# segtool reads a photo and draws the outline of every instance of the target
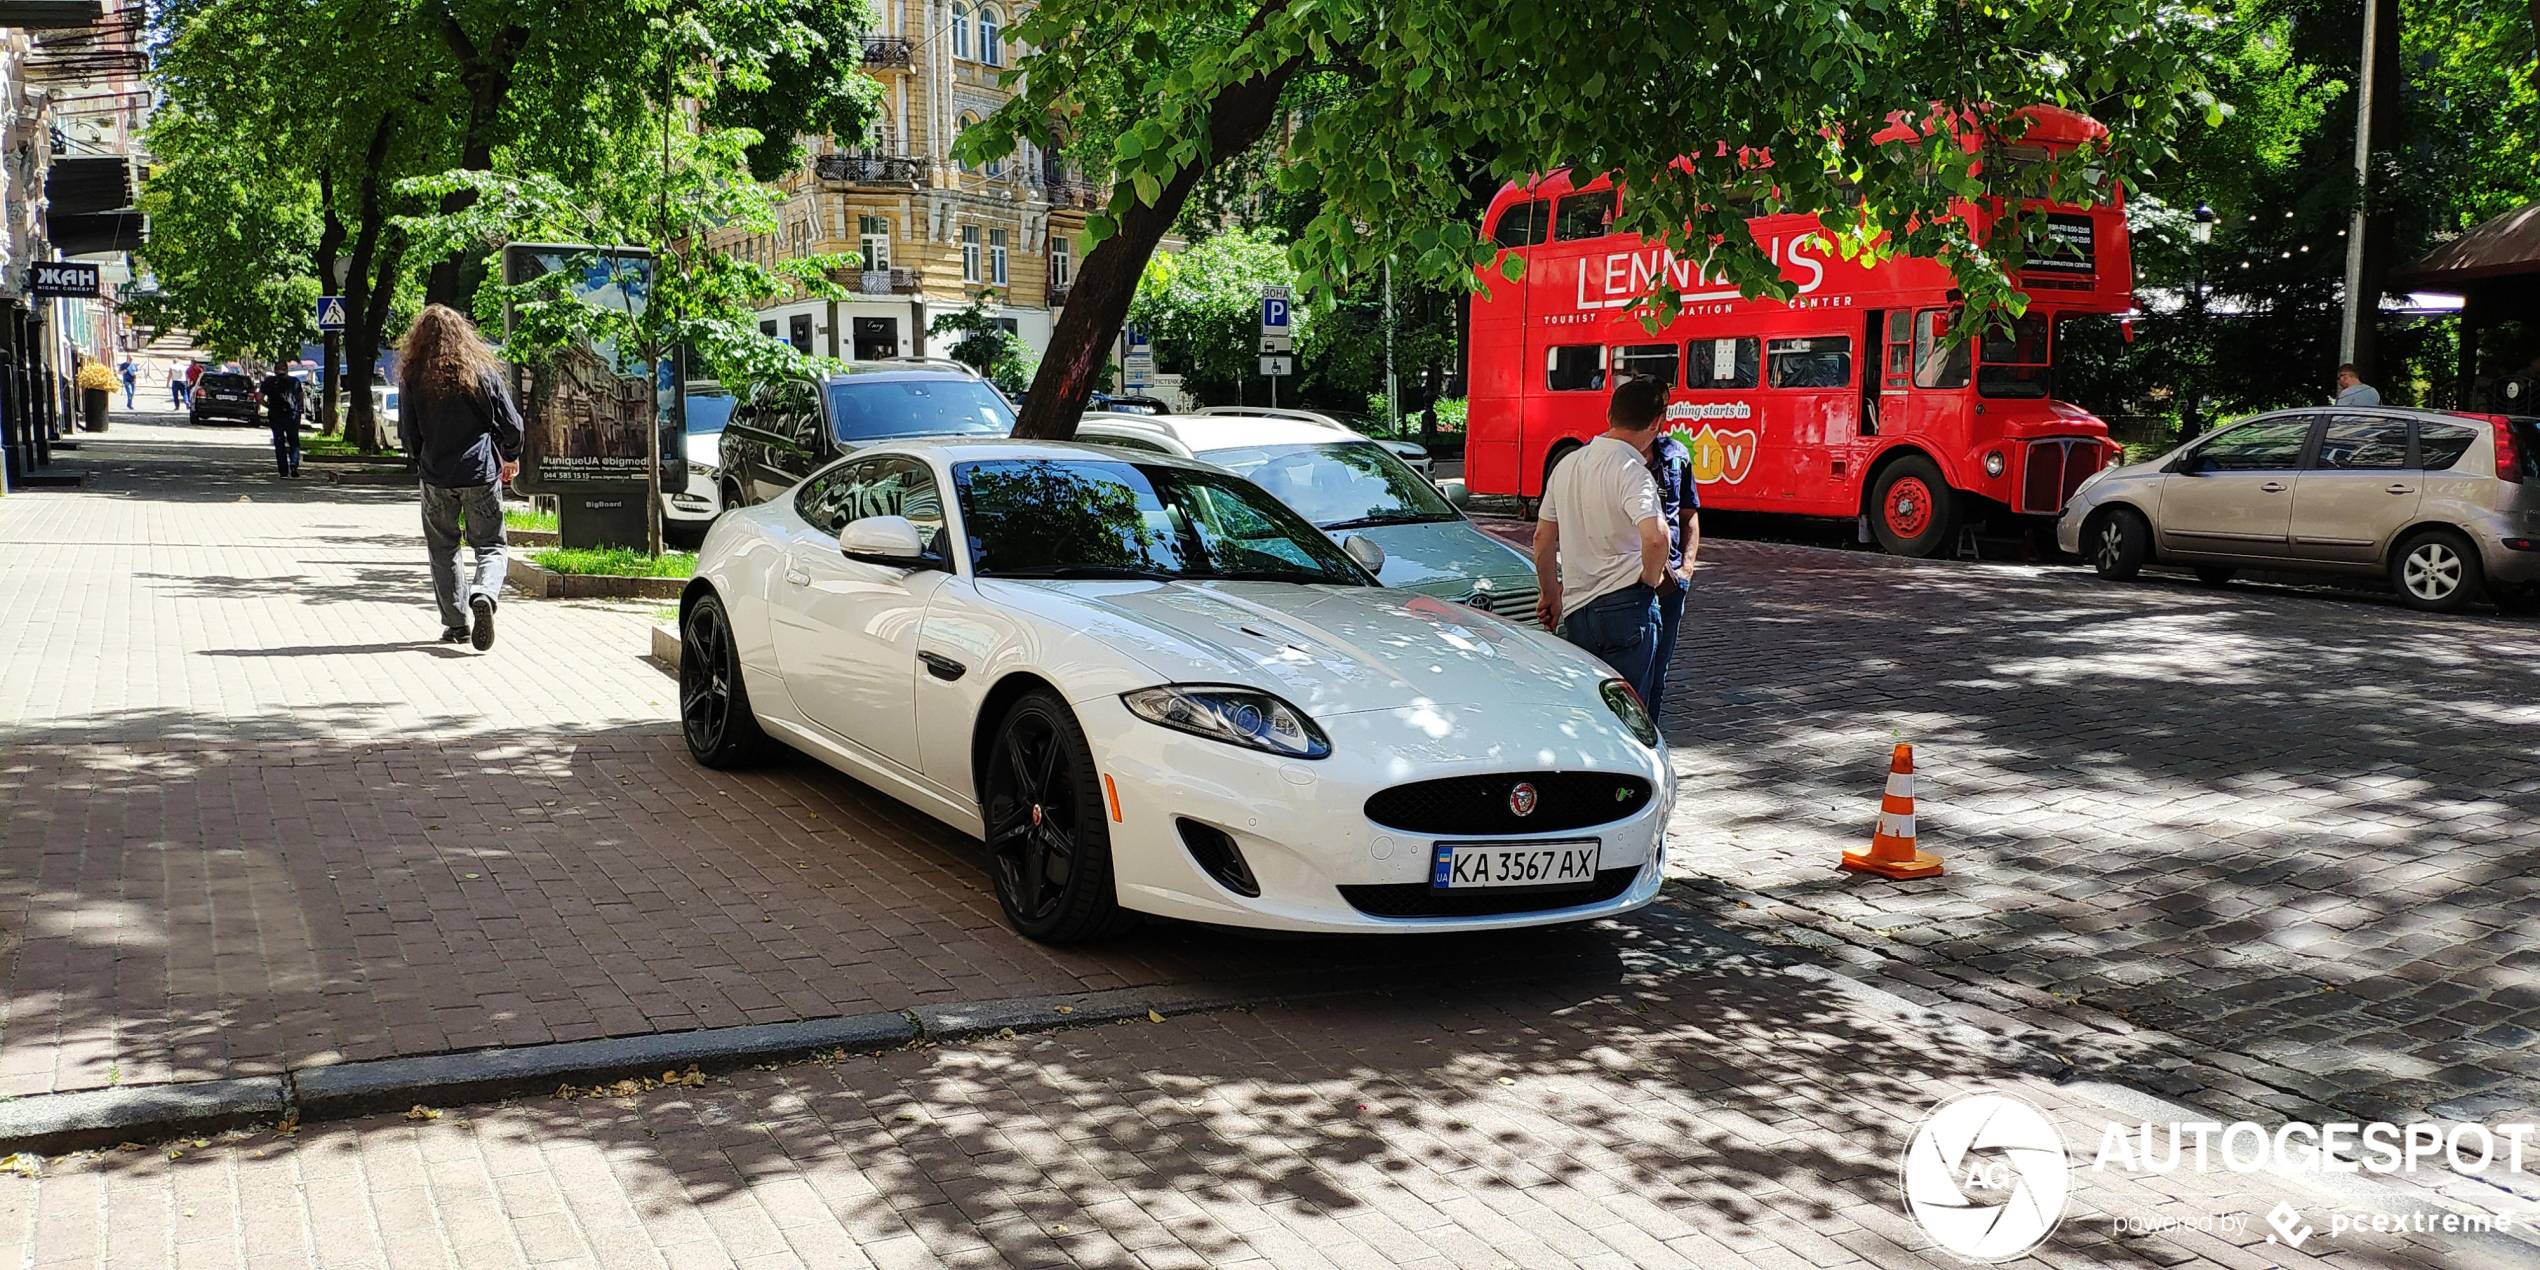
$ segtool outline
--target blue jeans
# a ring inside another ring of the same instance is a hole
[[[1654,721],[1658,719],[1668,670],[1672,660],[1682,620],[1687,593],[1680,584],[1658,598],[1659,625],[1655,652],[1647,689],[1643,693],[1644,703]]]
[[[444,628],[465,630],[470,624],[468,603],[480,594],[498,603],[505,577],[507,536],[503,522],[500,484],[453,488],[421,485],[422,513],[431,577]],[[457,556],[462,540],[473,549],[475,567],[473,582],[464,576]]]
[[[1600,597],[1565,616],[1563,634],[1572,643],[1606,661],[1647,702],[1655,685],[1660,625],[1659,605],[1653,588],[1636,583],[1629,587]]]

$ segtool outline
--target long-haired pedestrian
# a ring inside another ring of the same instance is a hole
[[[427,305],[409,327],[398,347],[399,427],[403,446],[418,468],[425,535],[444,642],[470,641],[477,650],[490,649],[506,560],[500,488],[517,474],[523,442],[521,419],[497,355],[466,317],[445,305]],[[475,557],[474,578],[463,584],[457,556],[462,536]]]

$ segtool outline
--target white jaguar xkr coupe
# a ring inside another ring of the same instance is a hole
[[[680,703],[685,740],[702,764],[737,766],[780,740],[986,841],[994,890],[1018,930],[1049,942],[1103,937],[1148,914],[1239,926],[1318,932],[1471,930],[1564,922],[1637,908],[1658,892],[1675,781],[1656,729],[1630,688],[1600,661],[1540,631],[1371,580],[1381,552],[1358,540],[1338,545],[1256,485],[1206,464],[1085,447],[995,439],[877,444],[819,471],[780,499],[717,520],[681,603]]]

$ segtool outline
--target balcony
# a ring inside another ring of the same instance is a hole
[[[870,296],[909,295],[922,293],[922,271],[914,268],[888,268],[858,271],[848,270],[830,270],[830,280],[859,294]]]
[[[1097,210],[1107,205],[1109,190],[1088,181],[1074,176],[1045,176],[1042,182],[1044,195],[1053,206]]]
[[[1047,290],[1047,306],[1053,309],[1063,307],[1068,301],[1072,288],[1072,282],[1051,283]]]
[[[821,181],[856,185],[904,188],[924,188],[930,181],[932,159],[920,156],[862,153],[818,155],[814,161],[815,176]]]
[[[869,36],[863,39],[863,65],[870,69],[909,69],[913,67],[914,43],[906,38]]]

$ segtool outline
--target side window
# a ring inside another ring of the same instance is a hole
[[[880,460],[862,460],[837,464],[807,480],[796,495],[796,510],[808,524],[834,537],[855,517],[851,510],[857,486],[865,479],[865,473],[877,464]]]
[[[901,456],[884,456],[839,464],[807,482],[797,497],[797,509],[806,521],[835,536],[853,521],[871,516],[902,515],[915,524],[934,550],[940,550],[944,519],[940,495],[930,470],[922,462]]]
[[[1951,343],[1947,338],[1950,328],[1949,314],[1944,310],[1930,309],[1915,313],[1913,350],[1915,387],[1927,389],[1962,388],[1969,382],[1972,350],[1967,342]]]
[[[2312,467],[2327,470],[2392,470],[2407,467],[2408,427],[2406,420],[2356,416],[2331,417],[2326,426]]]
[[[1612,354],[1612,366],[1618,382],[1624,376],[1653,378],[1671,387],[1677,383],[1679,349],[1671,343],[1616,347]]]
[[[1605,347],[1600,345],[1554,347],[1547,350],[1547,389],[1554,391],[1590,391],[1604,389],[1606,381]]]
[[[1774,388],[1822,389],[1844,387],[1850,383],[1853,340],[1847,336],[1820,336],[1770,340],[1767,350],[1767,385]]]
[[[1550,215],[1549,201],[1537,200],[1513,205],[1504,210],[1494,228],[1494,241],[1502,247],[1517,248],[1539,244],[1545,240],[1545,231]]]
[[[1882,388],[1886,391],[1905,391],[1910,383],[1913,363],[1911,345],[1912,314],[1899,309],[1886,315],[1886,356]]]
[[[2297,468],[2313,421],[2308,416],[2298,416],[2248,423],[2219,433],[2196,454],[2195,470],[2214,472],[2234,472],[2287,470]]]
[[[2453,467],[2477,439],[2477,429],[2466,425],[2428,420],[2418,423],[2418,466],[2427,471],[2447,470]]]
[[[1603,236],[1613,215],[1615,195],[1609,190],[1592,193],[1567,195],[1558,200],[1553,235],[1555,241],[1571,241]]]
[[[1757,337],[1700,340],[1689,343],[1686,350],[1686,387],[1696,390],[1751,389],[1760,384],[1762,342]]]
[[[776,437],[797,446],[808,448],[816,445],[819,420],[817,401],[810,384],[797,380],[787,380],[773,388],[759,406],[760,427]]]

